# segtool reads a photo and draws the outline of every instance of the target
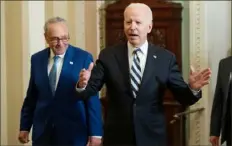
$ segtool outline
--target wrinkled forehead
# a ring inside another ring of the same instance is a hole
[[[145,8],[141,6],[138,6],[134,7],[127,7],[124,12],[124,20],[132,20],[147,21],[148,19],[149,11]]]
[[[47,35],[52,36],[60,37],[63,36],[67,36],[68,34],[68,29],[66,24],[61,22],[57,23],[53,23],[48,25],[48,28]]]

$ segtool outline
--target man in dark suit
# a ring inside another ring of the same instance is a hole
[[[227,146],[231,146],[232,134],[231,136],[232,130],[232,123],[231,119],[232,115],[232,88],[231,84],[232,80],[232,66],[231,68],[232,62],[232,57],[228,57],[228,58],[223,59],[220,61],[218,70],[217,81],[214,98],[212,110],[211,114],[210,135],[210,142],[211,142],[213,146],[219,146],[219,137],[221,134],[221,144],[225,142],[226,141]]]
[[[152,12],[147,5],[138,3],[128,5],[124,12],[124,31],[128,40],[127,43],[109,47],[101,51],[95,66],[92,63],[87,70],[85,69],[81,71],[78,83],[79,88],[77,94],[79,94],[86,98],[100,90],[105,82],[107,88],[108,108],[104,127],[103,146],[166,146],[166,131],[164,109],[162,100],[166,87],[170,89],[180,103],[187,105],[192,105],[200,99],[201,95],[200,88],[209,83],[207,82],[211,73],[209,69],[206,69],[200,73],[196,72],[191,72],[189,81],[189,85],[185,83],[178,69],[177,63],[174,54],[162,48],[156,46],[147,42],[147,34],[152,30]]]
[[[58,17],[49,19],[44,25],[45,33],[45,39],[49,46],[49,47],[31,56],[31,75],[28,89],[21,111],[20,131],[18,139],[22,143],[26,143],[29,141],[28,137],[31,126],[33,126],[32,135],[32,144],[37,146],[38,145],[53,145],[86,146],[88,144],[92,146],[97,146],[101,144],[102,128],[101,106],[99,98],[96,92],[89,100],[84,101],[77,98],[76,91],[76,84],[78,80],[78,75],[83,67],[88,67],[93,60],[92,56],[87,52],[79,48],[73,46],[68,43],[69,38],[68,28],[65,19]]]

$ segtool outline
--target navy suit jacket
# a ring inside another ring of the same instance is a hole
[[[69,144],[79,146],[85,146],[87,142],[89,136],[102,136],[102,127],[101,106],[100,101],[98,95],[94,96],[88,100],[81,100],[77,97],[76,92],[76,84],[78,80],[81,69],[85,68],[87,69],[89,65],[93,60],[92,56],[87,52],[73,46],[69,45],[66,52],[61,72],[56,91],[54,97],[49,85],[48,70],[48,62],[50,51],[49,47],[31,56],[31,75],[29,85],[25,99],[22,108],[21,113],[21,117],[20,130],[30,131],[32,124],[33,126],[32,141],[36,141],[40,136],[44,134],[47,125],[52,123],[55,127],[57,141],[62,141],[66,144]]]
[[[191,105],[198,101],[201,96],[201,92],[195,97],[188,86],[184,81],[178,67],[174,54],[162,48],[160,48],[152,44],[149,44],[147,58],[141,84],[136,99],[133,96],[130,81],[128,55],[128,50],[126,42],[125,44],[116,45],[102,50],[97,61],[92,71],[91,77],[85,91],[78,93],[84,97],[88,97],[101,89],[105,82],[107,89],[107,93],[106,95],[108,99],[107,112],[104,128],[103,145],[108,146],[134,145],[139,146],[164,146],[167,144],[166,139],[166,123],[163,104],[163,98],[166,88],[169,88],[180,103],[186,105]]]
[[[217,81],[213,103],[211,115],[210,128],[210,135],[213,136],[220,136],[221,133],[221,143],[223,143],[226,141],[231,143],[232,139],[232,124],[231,120],[232,116],[232,87],[230,78],[230,74],[232,71],[232,65],[231,67],[232,61],[232,56],[231,56],[221,60],[219,64],[217,77]]]

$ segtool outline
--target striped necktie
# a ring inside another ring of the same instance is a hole
[[[132,65],[130,73],[130,77],[131,81],[132,92],[135,98],[136,98],[137,95],[139,90],[142,78],[140,63],[140,60],[138,56],[138,52],[141,51],[139,48],[133,51],[133,58]]]
[[[54,97],[56,87],[56,83],[57,73],[57,65],[59,57],[60,56],[54,56],[53,59],[54,59],[54,63],[49,74],[49,79],[50,85],[52,92],[52,93]]]

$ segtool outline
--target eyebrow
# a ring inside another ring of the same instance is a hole
[[[65,37],[69,37],[69,35],[65,35],[61,36],[60,37],[58,36],[49,36],[52,38],[60,38]]]

